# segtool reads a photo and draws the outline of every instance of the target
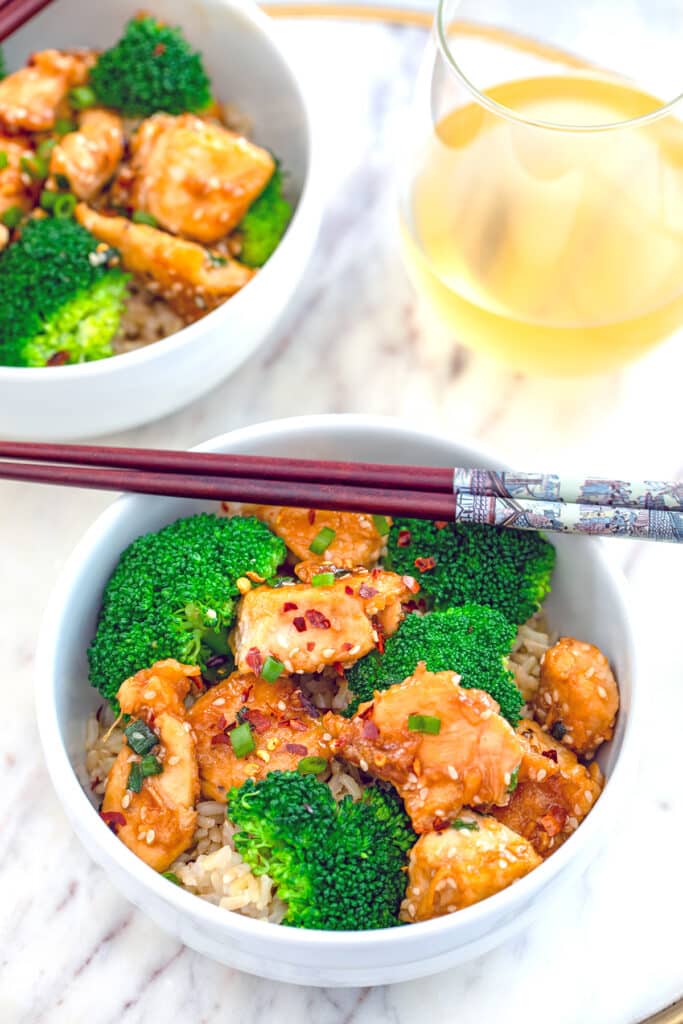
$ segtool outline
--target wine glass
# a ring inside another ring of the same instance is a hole
[[[420,72],[401,190],[402,237],[408,268],[414,283],[461,342],[527,371],[554,374],[582,374],[610,370],[632,359],[683,325],[683,76],[679,53],[683,30],[683,5],[657,0],[519,0],[440,0],[433,33]]]

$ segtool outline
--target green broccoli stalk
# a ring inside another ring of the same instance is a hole
[[[470,604],[440,612],[408,615],[394,634],[386,639],[384,653],[375,650],[354,664],[347,673],[348,684],[355,698],[344,713],[348,717],[355,713],[360,703],[373,699],[375,691],[382,691],[412,675],[418,663],[423,661],[430,672],[453,671],[461,676],[460,685],[466,688],[476,688],[488,692],[500,705],[500,713],[514,726],[518,722],[523,699],[507,666],[507,659],[516,636],[516,629],[500,612],[487,607]]]
[[[114,250],[97,252],[98,242],[90,233],[71,219],[31,219],[22,227],[20,237],[0,255],[0,361],[3,365],[41,367],[53,362],[78,363],[112,356],[111,340],[117,332],[124,306],[127,276],[117,267],[110,264],[119,258]]]
[[[311,775],[274,771],[258,782],[250,780],[227,794],[229,820],[240,830],[234,836],[235,847],[257,876],[267,873],[275,882],[278,897],[288,905],[284,923],[295,927],[328,930],[369,930],[397,925],[400,904],[405,892],[407,852],[417,840],[401,802],[393,789],[372,784],[355,804],[349,796],[336,803],[328,786]]]
[[[232,666],[226,635],[234,620],[238,596],[236,581],[250,571],[268,579],[286,557],[286,545],[256,518],[225,518],[203,513],[171,523],[159,531],[139,537],[124,551],[105,588],[96,634],[88,651],[91,683],[114,705],[117,691],[125,678],[165,657],[200,666],[210,678],[218,661],[227,673]]]
[[[282,191],[283,185],[281,172],[279,166],[265,189],[252,205],[238,226],[241,236],[240,260],[248,266],[257,268],[262,266],[276,249],[288,225],[292,215],[292,206],[284,197]]]
[[[100,103],[132,117],[147,117],[159,111],[175,114],[206,109],[211,100],[210,84],[199,53],[193,51],[178,28],[167,26],[149,15],[129,20],[120,41],[100,55],[90,74],[90,83]]]
[[[422,593],[433,608],[440,610],[472,602],[498,609],[513,623],[521,624],[534,614],[551,589],[551,578],[555,562],[555,548],[537,532],[475,525],[436,524],[423,520],[397,518],[390,532],[386,565],[401,575],[409,574],[418,577]],[[426,568],[421,559],[428,559]]]

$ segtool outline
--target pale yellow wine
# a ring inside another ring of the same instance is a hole
[[[474,102],[454,110],[439,123],[423,157],[403,209],[403,233],[409,268],[418,286],[463,342],[526,369],[554,373],[596,372],[624,363],[683,324],[683,125],[671,113],[647,124],[582,131],[532,126],[515,121]],[[498,103],[533,120],[572,126],[616,125],[659,109],[662,102],[622,81],[581,73],[530,78],[497,86],[487,92]]]

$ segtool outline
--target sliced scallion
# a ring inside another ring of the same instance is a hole
[[[71,193],[65,193],[59,195],[55,200],[53,206],[53,213],[56,218],[61,219],[69,219],[73,214],[77,204],[76,196]]]
[[[15,205],[8,208],[0,216],[0,220],[7,228],[15,228],[20,222],[24,215],[24,210],[19,206]]]
[[[163,773],[163,765],[159,758],[152,754],[148,754],[143,756],[140,763],[143,777],[146,777]]]
[[[413,714],[408,716],[408,729],[411,731],[435,735],[439,734],[441,726],[441,722],[440,718],[433,716],[418,714]]]
[[[142,755],[148,754],[160,741],[154,732],[147,724],[144,720],[139,719],[134,721],[127,726],[124,731],[126,738],[128,744],[135,753]]]
[[[374,514],[372,516],[373,523],[378,534],[382,537],[388,535],[390,528],[387,518],[384,515]]]
[[[261,676],[267,683],[274,683],[284,671],[285,665],[277,659],[271,656],[268,656],[263,665],[261,672]]]
[[[314,575],[311,580],[312,585],[318,587],[332,586],[335,581],[335,574],[332,572],[322,572]]]
[[[255,743],[250,725],[246,722],[233,729],[229,734],[234,753],[239,759],[244,757],[255,749]]]
[[[141,792],[143,781],[143,774],[140,762],[135,762],[131,764],[127,784],[127,789],[132,792],[137,793]]]
[[[336,531],[329,527],[323,527],[310,544],[309,550],[316,555],[322,555],[336,538]]]
[[[48,171],[48,163],[46,159],[37,154],[32,157],[22,157],[20,162],[21,170],[30,176],[33,180],[41,180],[47,177]]]
[[[69,91],[69,99],[73,107],[80,110],[89,108],[95,105],[97,101],[96,94],[90,86],[84,85],[75,87]]]
[[[167,871],[162,873],[162,877],[168,880],[174,884],[178,886],[182,885],[181,881],[177,874],[171,871]]]
[[[463,819],[461,818],[457,818],[451,823],[451,827],[457,830],[465,830],[472,831],[479,830],[479,826],[477,822]]]
[[[299,761],[297,767],[297,772],[301,774],[312,774],[316,775],[320,774],[326,770],[328,766],[327,760],[321,757],[315,756],[306,756]]]
[[[59,193],[45,189],[41,191],[40,198],[40,206],[44,209],[48,211],[53,209],[55,202],[59,195]]]
[[[158,225],[157,219],[151,214],[142,210],[135,210],[132,215],[132,221],[139,224],[143,224],[154,227]]]
[[[53,149],[57,143],[57,139],[49,138],[41,141],[37,148],[36,152],[38,156],[44,159],[48,159],[50,156]]]
[[[6,151],[0,151],[0,170],[4,169],[8,166],[9,162],[8,155]]]
[[[507,787],[507,793],[513,793],[517,787],[518,783],[519,771],[519,766],[517,766],[511,774],[509,783]]]
[[[58,118],[55,122],[54,129],[58,136],[62,136],[76,130],[77,126],[72,120],[65,118]]]

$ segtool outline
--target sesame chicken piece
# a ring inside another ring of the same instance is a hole
[[[524,718],[517,726],[517,735],[522,743],[524,752],[517,786],[507,806],[493,808],[491,812],[497,819],[527,839],[541,857],[547,857],[557,849],[578,826],[591,809],[601,793],[603,780],[598,764],[593,762],[588,769],[578,761],[575,755],[533,721]]]
[[[618,687],[607,658],[596,646],[568,637],[563,637],[545,653],[540,673],[540,684],[533,701],[534,716],[545,729],[562,733],[562,742],[579,756],[592,757],[601,743],[611,739],[619,704]]]
[[[249,778],[257,780],[274,770],[296,770],[300,760],[308,755],[329,759],[331,738],[323,725],[322,718],[291,680],[283,675],[272,684],[253,674],[243,675],[236,672],[209,690],[197,700],[187,715],[196,736],[201,790],[205,798],[223,801],[230,787],[240,786]],[[244,722],[249,722],[256,749],[243,757],[237,758],[230,741],[231,727]]]
[[[354,718],[324,717],[325,724],[336,740],[334,747],[337,756],[394,785],[403,799],[416,833],[426,832],[455,818],[464,805],[504,804],[508,798],[508,787],[522,757],[521,743],[508,723],[498,714],[499,706],[489,695],[480,690],[460,688],[458,676],[450,672],[430,673],[421,662],[412,676],[382,692],[376,692],[373,701],[361,704]],[[409,716],[425,716],[438,719],[438,733],[411,730]]]
[[[199,677],[200,669],[168,659],[139,672],[123,683],[117,694],[122,712],[137,718],[142,718],[158,737],[159,745],[153,751],[163,766],[162,773],[144,777],[139,794],[128,789],[131,766],[142,759],[125,743],[109,773],[101,812],[106,821],[111,819],[119,839],[135,854],[157,871],[164,871],[192,844],[197,818],[195,806],[199,796],[199,779],[195,741],[185,715],[184,699],[189,691],[192,679]]]
[[[269,655],[282,662],[288,674],[321,671],[327,665],[349,666],[380,643],[379,616],[411,595],[399,575],[381,570],[361,570],[342,577],[329,586],[315,586],[304,583],[278,587],[259,586],[248,591],[241,600],[234,637],[236,665],[241,672],[260,672],[261,665]]]
[[[27,173],[22,170],[21,165],[22,158],[30,158],[34,156],[34,152],[29,142],[19,137],[14,138],[0,135],[0,152],[5,154],[7,161],[6,166],[0,170],[0,215],[12,207],[17,206],[26,211],[30,210],[34,204],[38,189]]]
[[[124,147],[123,124],[121,117],[113,111],[92,107],[81,112],[78,130],[64,135],[51,152],[50,173],[64,175],[68,180],[71,191],[80,199],[90,200],[97,195],[114,173],[123,155]]]
[[[133,208],[152,214],[161,226],[174,233],[207,245],[214,244],[235,228],[270,180],[275,170],[275,161],[269,152],[228,129],[190,113],[173,116],[160,112],[142,122],[131,144],[133,181],[129,185]]]
[[[541,859],[527,841],[493,818],[466,811],[456,821],[456,827],[450,827],[438,832],[429,832],[422,835],[410,851],[406,897],[401,905],[400,920],[410,923],[430,919],[463,909],[501,891],[527,874],[541,863]]]
[[[120,216],[104,215],[81,203],[76,206],[75,218],[99,240],[118,249],[125,269],[147,280],[149,289],[159,291],[175,311],[188,322],[199,318],[238,291],[253,277],[255,272],[236,261],[212,262],[211,254],[200,245],[174,236],[149,225],[136,223]]]
[[[27,66],[9,75],[0,82],[0,126],[11,132],[30,131],[46,131],[52,128],[71,88],[85,83],[89,71],[95,61],[95,53],[87,51],[61,52],[53,48],[33,54]]]
[[[306,566],[326,562],[332,563],[338,568],[373,567],[382,556],[385,539],[378,531],[372,516],[358,513],[257,505],[242,505],[238,514],[255,516],[267,524],[273,532],[282,538],[290,551]],[[328,547],[322,554],[317,555],[310,550],[311,544],[323,528],[331,529],[335,535]],[[389,517],[385,517],[389,527],[392,521]],[[297,566],[297,575],[301,575]]]

